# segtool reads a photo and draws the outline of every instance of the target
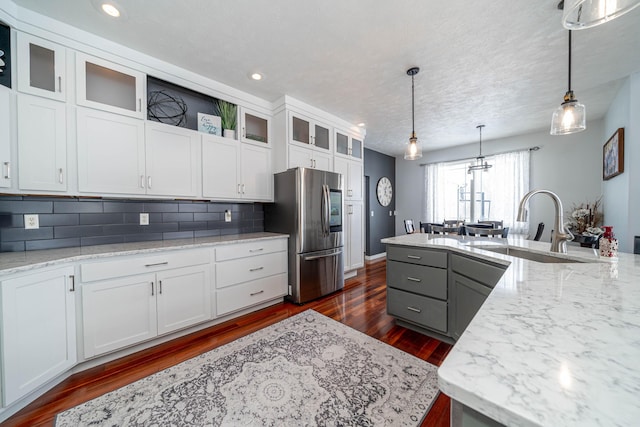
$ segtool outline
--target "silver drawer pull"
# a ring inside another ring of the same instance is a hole
[[[421,258],[421,256],[409,255],[407,255],[407,258],[411,259],[420,260]]]
[[[264,269],[264,267],[262,266],[260,267],[258,267],[249,269],[250,272],[253,272],[258,271]]]
[[[168,262],[158,262],[160,263],[145,264],[145,267],[150,267],[164,265],[168,265]]]
[[[264,248],[258,248],[256,249],[250,249],[249,251],[250,253],[259,252],[264,250]]]
[[[407,277],[407,280],[415,282],[421,282],[421,279],[412,277]]]
[[[250,296],[253,296],[258,295],[264,293],[264,290],[262,290],[252,293],[250,293]]]
[[[421,310],[420,309],[409,306],[408,305],[407,309],[414,312],[419,313],[421,313]]]

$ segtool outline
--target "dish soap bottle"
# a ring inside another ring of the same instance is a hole
[[[618,253],[618,240],[614,237],[613,230],[613,226],[605,226],[601,227],[605,230],[599,241],[599,252],[601,257],[611,257],[609,258],[617,257]]]

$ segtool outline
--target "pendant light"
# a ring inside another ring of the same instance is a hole
[[[407,70],[407,75],[411,76],[412,82],[412,132],[408,143],[405,151],[404,158],[406,160],[414,160],[418,159],[422,157],[422,151],[417,139],[415,131],[415,120],[414,103],[415,105],[414,96],[414,77],[419,71],[419,67],[413,67]]]
[[[584,104],[579,103],[575,97],[571,87],[571,59],[572,31],[569,29],[568,70],[568,89],[564,97],[564,101],[553,113],[550,133],[553,135],[563,135],[575,133],[582,131],[586,129],[586,112]]]
[[[564,10],[562,20],[563,25],[566,29],[573,30],[585,29],[599,25],[621,16],[639,6],[640,6],[640,0],[565,0],[563,7]]]
[[[468,167],[468,174],[470,174],[474,171],[483,171],[485,172],[492,167],[485,159],[485,158],[482,154],[482,129],[486,125],[479,125],[475,127],[479,129],[479,155],[476,159],[476,164]]]

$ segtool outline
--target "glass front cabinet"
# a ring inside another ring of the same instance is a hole
[[[66,83],[65,60],[66,52],[65,48],[49,41],[19,32],[17,38],[18,68],[18,89],[22,92],[60,101],[66,101]]]
[[[240,107],[240,137],[242,142],[253,143],[259,145],[271,146],[271,121],[270,116],[248,109]]]
[[[146,74],[101,59],[78,53],[76,57],[77,90],[77,104],[88,107],[142,119],[146,118]]]
[[[311,146],[324,151],[331,152],[331,126],[311,119],[297,113],[290,112],[289,117],[291,142],[295,144]]]
[[[344,157],[359,159],[363,159],[363,142],[360,136],[342,130],[336,129],[335,134],[335,145],[336,143],[335,151],[336,155],[340,155]]]

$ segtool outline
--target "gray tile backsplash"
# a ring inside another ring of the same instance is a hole
[[[124,200],[38,197],[34,196],[0,196],[0,252],[9,252],[155,240],[164,240],[260,232],[264,231],[264,215],[262,203],[220,203],[200,201]],[[24,229],[23,214],[39,214],[40,229]],[[139,213],[149,213],[150,224],[146,226],[139,225]],[[232,211],[231,223],[224,222],[224,210]]]

